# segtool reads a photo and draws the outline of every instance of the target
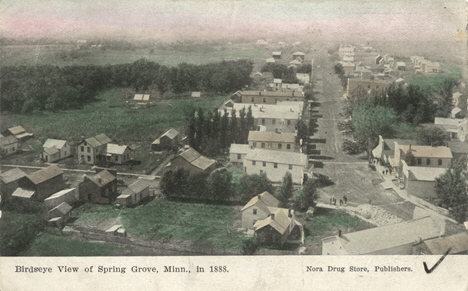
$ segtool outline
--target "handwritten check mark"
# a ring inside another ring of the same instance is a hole
[[[426,273],[430,274],[429,273],[433,272],[436,267],[442,262],[449,253],[451,249],[451,246],[444,254],[436,263],[431,269],[428,269],[426,262],[423,262],[424,268],[426,272]]]

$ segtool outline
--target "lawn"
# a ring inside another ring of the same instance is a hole
[[[223,60],[233,60],[241,58],[252,59],[263,58],[264,49],[247,45],[215,46],[170,47],[156,47],[153,49],[131,49],[123,50],[92,48],[77,50],[70,46],[42,46],[27,45],[23,46],[6,46],[0,48],[0,61],[5,65],[11,65],[15,66],[24,65],[52,65],[59,66],[82,65],[110,65],[127,63],[131,63],[143,58],[167,66],[176,66],[183,62],[197,65],[209,63],[219,62]]]
[[[78,141],[83,137],[88,137],[104,133],[116,142],[128,143],[135,142],[151,142],[160,134],[172,127],[182,126],[186,123],[185,114],[191,110],[200,107],[211,110],[222,103],[227,96],[215,94],[204,96],[201,101],[196,102],[184,96],[172,100],[166,104],[161,104],[151,107],[144,107],[125,106],[125,99],[120,89],[110,89],[103,92],[97,96],[97,101],[87,104],[81,109],[52,112],[38,112],[26,115],[18,114],[1,115],[1,121],[13,124],[20,124],[29,131],[35,133],[35,139],[57,138]]]
[[[108,205],[104,206],[92,205],[86,205],[81,209],[78,219],[73,223],[81,225],[97,226],[104,221],[118,218],[128,233],[146,240],[152,240],[168,242],[181,240],[192,242],[194,246],[204,246],[220,250],[224,249],[229,250],[241,250],[243,235],[239,233],[229,230],[229,226],[232,225],[235,214],[234,207],[221,205],[211,205],[175,202],[162,199],[155,199],[147,204],[133,208],[124,208],[120,209],[115,206]]]
[[[346,228],[345,232],[352,232],[373,227],[373,226],[363,221],[356,217],[344,212],[326,209],[317,208],[312,218],[305,223],[304,227],[306,236],[305,243],[306,245],[320,243],[320,239],[334,234],[334,231],[340,228]]]
[[[106,243],[88,242],[76,241],[60,234],[59,231],[54,231],[54,229],[48,229],[37,236],[32,243],[27,251],[23,252],[21,256],[107,256],[111,255],[116,251],[123,249],[121,245]]]

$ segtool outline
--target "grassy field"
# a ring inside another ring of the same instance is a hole
[[[340,228],[348,228],[343,232],[352,232],[373,227],[373,226],[363,221],[356,217],[344,212],[331,210],[327,209],[317,208],[312,218],[305,223],[304,227],[306,236],[305,240],[305,244],[308,245],[320,243],[320,239],[334,234],[334,231]]]
[[[145,205],[134,208],[119,208],[111,206],[85,205],[79,212],[79,218],[74,223],[80,225],[96,226],[97,227],[105,221],[120,218],[120,221],[129,234],[148,240],[171,241],[188,241],[200,247],[200,245],[220,250],[224,249],[229,250],[241,250],[243,235],[229,230],[229,225],[233,224],[233,219],[235,215],[234,207],[221,205],[210,205],[174,202],[163,199],[156,199]]]
[[[44,140],[48,138],[54,138],[78,141],[83,137],[90,137],[103,132],[116,142],[128,143],[135,142],[151,142],[162,133],[172,127],[182,126],[186,123],[185,113],[195,108],[200,107],[211,110],[222,103],[228,97],[213,94],[202,97],[201,101],[197,102],[184,95],[169,102],[152,107],[141,107],[125,106],[125,99],[120,89],[113,89],[101,92],[97,97],[98,101],[85,105],[82,109],[53,112],[39,112],[26,115],[18,114],[3,114],[0,120],[5,126],[12,125],[20,125],[35,134],[35,139]]]
[[[40,233],[34,240],[27,251],[23,252],[21,256],[107,256],[111,255],[116,251],[120,250],[124,247],[116,244],[87,242],[75,241],[58,233],[58,231],[51,230]]]
[[[462,75],[462,70],[460,66],[453,63],[447,62],[442,64],[442,67],[444,71],[443,73],[435,74],[414,74],[409,76],[407,83],[410,85],[414,85],[418,86],[425,92],[431,92],[438,91],[442,86],[445,80],[455,78],[453,79],[459,80]]]
[[[82,65],[109,65],[127,63],[131,63],[139,59],[144,58],[162,65],[171,66],[175,66],[183,62],[197,65],[241,58],[252,59],[263,58],[264,49],[259,47],[237,45],[225,46],[215,46],[211,47],[197,46],[182,49],[174,48],[136,49],[120,50],[92,48],[78,50],[70,46],[5,46],[0,48],[0,64],[16,66],[23,65],[54,65],[59,66]]]

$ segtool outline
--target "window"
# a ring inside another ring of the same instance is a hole
[[[266,167],[266,162],[263,162],[263,167]]]
[[[276,119],[272,119],[272,124],[276,124]]]
[[[282,149],[282,144],[280,142],[278,145],[278,149]]]
[[[88,156],[87,158],[89,163],[91,160],[91,156]]]
[[[265,119],[262,119],[262,125],[265,125]]]
[[[263,170],[260,170],[260,174],[263,174]]]
[[[422,164],[422,159],[420,158],[417,159],[417,164],[420,165]]]
[[[84,146],[81,146],[81,151],[84,152]]]
[[[428,157],[426,160],[426,165],[430,165],[431,163],[431,161]]]
[[[442,165],[442,159],[438,159],[438,164],[439,166]]]
[[[87,147],[87,152],[90,153],[91,152],[91,148],[89,147]]]
[[[81,155],[81,159],[84,160],[84,155]]]
[[[266,103],[266,98],[263,98],[263,103]]]
[[[261,148],[265,148],[265,143],[261,143]]]
[[[256,165],[256,161],[252,161],[252,165],[256,166],[254,165]]]
[[[278,164],[276,163],[274,163],[274,168],[278,168]]]
[[[241,158],[241,154],[237,154],[237,159],[240,160]]]
[[[253,209],[253,214],[256,215],[257,215],[257,209]]]
[[[253,142],[253,147],[256,148],[256,142]]]
[[[291,120],[287,120],[287,125],[290,125],[291,124]]]
[[[292,170],[293,167],[290,163],[289,168],[289,170]]]
[[[254,102],[254,98],[252,96],[251,101],[253,104]]]
[[[291,145],[289,144],[287,144],[287,148],[288,150],[291,149]]]
[[[115,161],[118,161],[118,156],[115,156]]]

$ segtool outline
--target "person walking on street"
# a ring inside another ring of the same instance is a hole
[[[347,204],[347,198],[346,193],[343,197],[344,203]]]

